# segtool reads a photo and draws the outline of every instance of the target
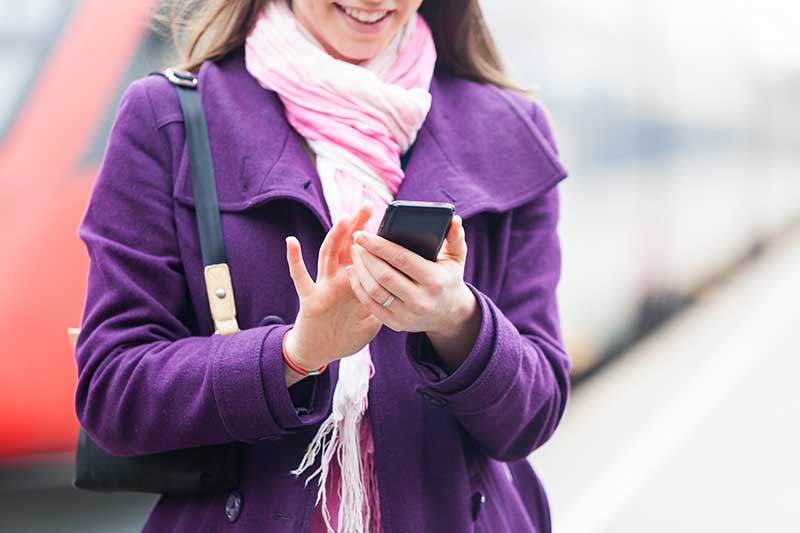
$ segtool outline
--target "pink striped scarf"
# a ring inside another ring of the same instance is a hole
[[[333,222],[352,213],[366,200],[371,201],[376,208],[365,230],[375,232],[388,203],[393,199],[404,177],[399,158],[413,142],[430,108],[431,98],[428,90],[437,56],[431,32],[422,17],[413,14],[383,51],[369,61],[356,65],[333,58],[294,17],[285,0],[277,0],[268,3],[248,34],[245,44],[246,68],[263,88],[277,92],[285,108],[287,120],[306,140],[316,156],[316,166]],[[294,474],[298,475],[314,464],[317,454],[321,456],[320,465],[305,481],[319,475],[317,504],[322,501],[322,512],[328,531],[332,531],[327,504],[327,479],[338,474],[341,487],[337,526],[340,532],[366,533],[375,530],[377,498],[367,395],[374,369],[368,345],[355,354],[340,360],[338,381],[334,393],[332,413],[321,425]],[[330,466],[335,457],[338,463],[333,475]]]

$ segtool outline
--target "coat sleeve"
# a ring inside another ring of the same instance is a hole
[[[137,455],[226,442],[274,439],[322,421],[331,405],[330,373],[315,377],[311,392],[308,383],[294,385],[296,395],[286,387],[281,354],[282,335],[292,324],[268,324],[227,335],[198,336],[191,333],[193,309],[179,251],[173,210],[171,156],[164,132],[157,126],[145,78],[134,81],[124,93],[111,130],[101,166],[78,230],[90,258],[86,297],[75,354],[79,374],[75,398],[76,413],[84,429],[100,446],[117,455]],[[206,300],[196,303],[209,312]]]
[[[406,341],[406,352],[421,381],[421,393],[429,400],[450,410],[463,427],[489,456],[502,461],[523,459],[549,439],[564,412],[570,389],[569,372],[571,364],[563,346],[556,295],[561,266],[561,255],[557,227],[559,216],[559,198],[557,186],[553,184],[549,189],[512,212],[509,252],[504,280],[496,302],[467,281],[483,313],[477,341],[464,361],[451,375],[438,362],[434,348],[425,333],[408,333]],[[556,149],[549,126],[541,110],[534,105],[533,119],[555,153]]]

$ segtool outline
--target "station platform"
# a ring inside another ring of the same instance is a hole
[[[800,304],[800,233],[796,232],[765,250],[753,263],[698,298],[697,302],[599,373],[575,388],[563,419],[553,438],[530,457],[545,486],[551,503],[554,533],[765,532],[800,532]]]

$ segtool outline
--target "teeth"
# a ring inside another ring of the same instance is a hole
[[[369,12],[348,7],[342,6],[346,14],[364,23],[373,23],[385,17],[390,12],[386,10]]]

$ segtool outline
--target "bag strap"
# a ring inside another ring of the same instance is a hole
[[[170,68],[148,73],[165,76],[177,90],[184,119],[185,132],[189,155],[189,161],[204,271],[204,276],[209,304],[215,328],[215,333],[225,335],[239,331],[233,290],[222,231],[213,162],[210,148],[207,124],[200,95],[197,89],[199,79],[191,72]]]

